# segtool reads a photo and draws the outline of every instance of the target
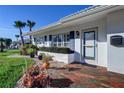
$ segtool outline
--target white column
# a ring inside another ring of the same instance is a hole
[[[32,44],[35,45],[36,45],[36,43],[34,39],[36,38],[33,36],[32,36],[31,40],[32,38]]]

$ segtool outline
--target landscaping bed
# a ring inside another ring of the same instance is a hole
[[[47,84],[45,85],[47,86],[40,86],[40,84],[37,86],[38,83],[37,82],[35,86],[31,86],[29,87],[37,88],[35,87],[44,88],[42,87],[51,88],[60,88],[75,87],[79,87],[79,85],[78,85],[70,80],[71,79],[66,78],[61,75],[60,71],[64,70],[68,70],[69,69],[65,68],[65,65],[67,65],[61,62],[54,61],[50,61],[50,67],[51,68],[47,69],[47,74],[45,75],[48,75],[50,77]],[[24,80],[26,75],[25,73],[21,79],[20,77],[20,79],[17,83],[15,87],[18,88],[26,88],[28,87],[24,85]],[[42,64],[42,62],[37,59],[34,60],[36,61],[35,64],[36,62],[35,66],[39,65],[40,67]],[[41,79],[40,77],[41,82],[42,82],[42,80],[46,81],[43,79]],[[41,84],[45,84],[43,83],[41,83]],[[33,80],[34,81],[36,78]],[[31,84],[33,85],[33,83]]]

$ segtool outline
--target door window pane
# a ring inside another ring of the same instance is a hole
[[[85,54],[84,54],[86,58],[94,58],[95,56],[95,32],[93,31],[91,32],[85,32],[84,35],[84,48]]]

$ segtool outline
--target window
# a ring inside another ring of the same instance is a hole
[[[54,35],[52,37],[52,46],[55,47],[57,46],[57,37],[58,36]]]
[[[52,47],[68,47],[69,43],[69,33],[64,33],[62,34],[53,35],[52,37]]]
[[[43,46],[47,44],[47,41],[51,41],[51,46],[54,47],[69,47],[69,43],[70,37],[69,33],[61,33],[63,34],[49,35],[48,34],[49,38],[48,40],[47,35],[43,36],[40,37],[40,36],[36,38],[36,43],[38,44],[42,44]]]
[[[37,44],[45,44],[45,37],[38,37],[36,38],[35,39]]]
[[[47,40],[47,36],[44,36],[45,43]]]
[[[60,35],[62,34],[58,35],[58,47],[61,47],[62,45],[62,35]]]
[[[36,37],[38,38],[35,38],[37,44],[40,44],[40,37]]]

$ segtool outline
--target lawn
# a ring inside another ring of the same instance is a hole
[[[18,54],[20,52],[17,50],[9,50],[3,53],[0,53],[0,88],[7,88],[14,87],[17,81],[23,74],[24,70],[28,67],[32,66],[34,63],[34,61],[30,58],[8,58],[7,56],[14,54]]]

